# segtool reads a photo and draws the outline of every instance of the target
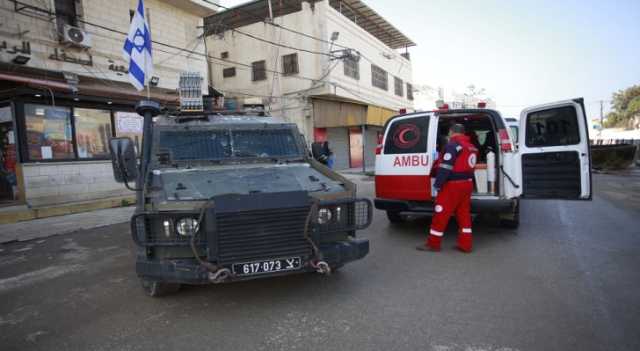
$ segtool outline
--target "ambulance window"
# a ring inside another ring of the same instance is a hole
[[[396,154],[419,153],[424,153],[427,149],[427,141],[429,118],[427,117],[415,117],[417,118],[403,119],[392,122],[391,126],[387,134],[384,146],[384,154]]]
[[[551,146],[574,145],[580,143],[580,138],[577,114],[575,108],[571,106],[567,106],[530,113],[527,117],[526,130],[526,143],[527,147],[542,147]]]

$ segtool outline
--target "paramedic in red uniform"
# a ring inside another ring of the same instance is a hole
[[[436,174],[436,181],[434,187],[438,190],[434,208],[435,213],[433,217],[426,244],[418,246],[417,250],[428,251],[440,251],[442,237],[452,215],[456,216],[459,228],[457,247],[464,252],[472,252],[472,236],[470,208],[474,171],[478,155],[478,150],[471,142],[470,138],[464,134],[466,129],[460,124],[454,124],[449,129],[450,138],[443,152],[437,161],[439,165]]]

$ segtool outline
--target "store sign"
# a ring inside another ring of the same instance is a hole
[[[142,133],[143,129],[143,117],[136,113],[122,112],[116,112],[116,127],[117,135],[127,133]]]

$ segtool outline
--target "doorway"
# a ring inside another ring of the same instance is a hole
[[[17,157],[16,138],[13,121],[13,115],[11,106],[0,107],[0,206],[11,204],[18,199],[18,192],[16,172]]]
[[[362,167],[363,161],[363,141],[362,130],[359,128],[349,128],[349,138],[350,160],[350,168],[357,168]]]

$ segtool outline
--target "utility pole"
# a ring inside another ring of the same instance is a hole
[[[272,5],[271,0],[266,1],[268,2],[269,18],[272,23],[273,21],[273,16]]]
[[[600,100],[600,127],[599,134],[600,138],[602,136],[602,132],[604,128],[604,120],[603,107],[604,101],[602,100]]]

